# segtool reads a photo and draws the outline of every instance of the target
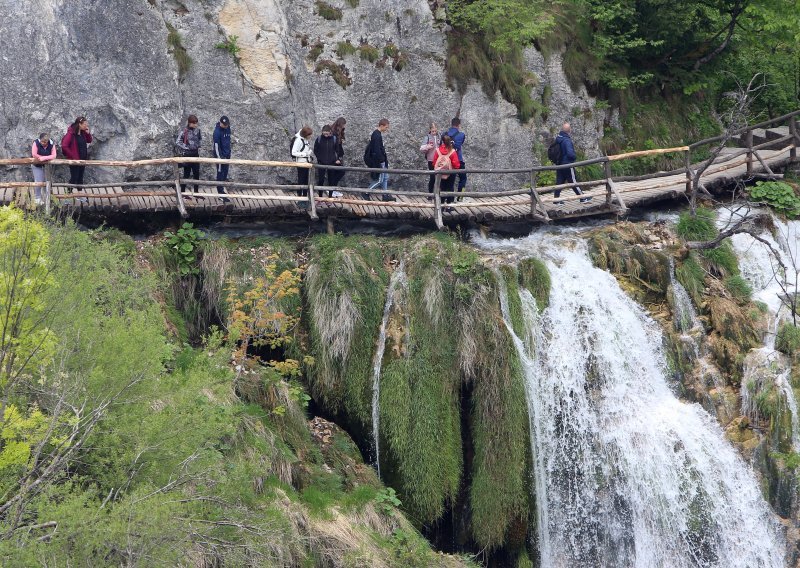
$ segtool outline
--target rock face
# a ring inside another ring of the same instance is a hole
[[[527,66],[539,76],[535,96],[541,99],[548,84],[548,121],[537,119],[521,124],[514,107],[498,94],[489,99],[476,83],[462,95],[448,87],[445,74],[446,34],[426,0],[330,0],[329,4],[308,0],[63,0],[43,0],[34,4],[0,0],[0,10],[12,24],[0,36],[0,74],[8,79],[0,83],[0,127],[5,131],[0,157],[28,156],[30,142],[40,131],[49,131],[57,142],[77,115],[87,115],[95,138],[91,153],[93,158],[134,159],[171,155],[173,141],[188,114],[198,114],[205,139],[201,156],[211,156],[211,132],[221,114],[231,117],[235,157],[287,160],[289,137],[307,123],[316,132],[339,116],[347,117],[346,164],[361,166],[364,146],[377,121],[384,116],[392,122],[385,140],[392,167],[425,168],[418,148],[431,120],[444,127],[458,113],[468,136],[464,154],[469,167],[519,168],[538,163],[543,140],[566,119],[575,122],[575,139],[587,156],[597,155],[604,117],[584,90],[574,93],[568,86],[557,55],[547,62],[535,49],[526,53]],[[89,169],[86,180],[145,179],[159,172]],[[526,178],[471,176],[469,187],[480,189],[516,186]],[[174,53],[182,48],[167,40],[171,29],[180,34],[180,44],[193,63],[181,77]],[[370,63],[359,50],[349,53],[337,47],[342,42],[373,47],[378,59]],[[258,173],[264,179],[293,179],[293,171]],[[348,173],[347,185],[366,184],[366,176]],[[231,179],[253,179],[254,174],[233,169]],[[3,178],[27,176],[27,171],[3,172]],[[399,187],[416,185],[408,178],[391,181]],[[239,47],[235,56],[219,44]]]

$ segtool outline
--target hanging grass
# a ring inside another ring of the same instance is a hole
[[[549,305],[549,301],[551,286],[551,278],[546,265],[540,260],[536,258],[529,258],[521,261],[518,268],[519,272],[520,284],[531,292],[536,300],[539,311],[543,310]]]
[[[676,228],[677,235],[687,241],[705,241],[714,239],[719,232],[715,224],[716,212],[712,210],[703,208],[697,208],[695,216],[688,212],[681,213]]]

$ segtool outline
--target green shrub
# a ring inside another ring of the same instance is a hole
[[[198,254],[200,250],[201,241],[205,238],[205,234],[201,231],[194,228],[192,223],[185,222],[182,226],[175,234],[168,231],[164,233],[166,245],[176,260],[181,276],[194,275],[199,274],[200,270],[198,262]]]
[[[318,62],[315,68],[315,73],[321,73],[324,71],[328,72],[338,85],[345,89],[352,84],[352,79],[350,78],[348,69],[343,65],[336,64],[334,61],[326,59]]]
[[[755,186],[748,189],[749,196],[751,200],[765,203],[776,210],[793,218],[800,215],[800,200],[794,188],[789,183],[774,181],[757,181]]]
[[[341,9],[333,6],[322,0],[317,0],[316,2],[317,14],[324,19],[331,21],[341,20],[343,16],[343,13]]]
[[[318,39],[311,47],[307,56],[307,58],[310,62],[314,62],[317,60],[324,50],[324,43]]]
[[[718,230],[715,225],[716,213],[712,210],[702,208],[698,208],[694,216],[689,212],[681,213],[676,229],[677,234],[686,241],[704,241],[713,239],[718,235]]]
[[[341,58],[351,55],[356,53],[357,49],[348,39],[347,41],[339,42],[338,43],[335,49],[335,53]]]
[[[549,305],[549,301],[551,286],[551,278],[546,265],[540,260],[536,258],[523,259],[519,264],[519,268],[520,284],[531,292],[536,300],[538,309],[543,310]]]
[[[178,67],[179,80],[181,80],[185,77],[192,65],[192,60],[182,43],[182,38],[179,32],[174,27],[167,23],[167,27],[169,31],[167,38],[167,42]]]
[[[384,56],[391,58],[395,58],[399,55],[400,51],[398,47],[390,42],[386,44],[383,50]]]
[[[229,52],[234,58],[238,58],[241,48],[238,44],[238,35],[230,35],[224,42],[220,42],[215,44],[215,48],[224,50]]]
[[[750,301],[752,293],[752,288],[748,282],[739,274],[733,274],[725,279],[724,283],[726,288],[733,298],[740,304],[744,304]]]
[[[727,239],[721,245],[712,249],[703,250],[701,254],[705,260],[709,272],[715,277],[722,278],[739,274],[738,260],[732,246]]]
[[[676,268],[676,277],[686,290],[696,305],[700,305],[705,285],[706,272],[700,263],[697,254],[692,252],[687,259]]]
[[[776,349],[792,356],[800,350],[800,328],[788,322],[781,324],[776,339]]]
[[[360,55],[361,59],[373,63],[377,61],[380,57],[380,52],[377,48],[366,43],[362,43],[358,48]]]
[[[346,2],[351,8],[355,8],[359,6],[360,2],[360,0],[346,0]]]

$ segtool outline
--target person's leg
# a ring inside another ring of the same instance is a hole
[[[223,182],[227,180],[229,171],[229,164],[217,164],[217,173],[216,180],[219,182]],[[218,185],[217,188],[218,193],[222,194],[226,193],[225,187],[222,185]]]
[[[428,192],[433,194],[435,182],[435,175],[431,175],[430,177],[429,175],[428,188]],[[434,170],[434,164],[431,160],[427,162],[429,172]]]
[[[373,177],[374,181],[369,187],[370,190],[375,189],[380,185],[382,184],[383,178],[383,173],[376,173],[377,177]],[[386,164],[381,162],[380,167],[381,168],[385,168]]]
[[[308,189],[309,170],[306,168],[298,168],[298,183],[301,187],[298,191],[299,196],[307,196],[308,192],[307,187]]]
[[[78,170],[77,171],[77,181],[78,185],[82,185],[84,184],[84,180],[85,166],[77,166]]]
[[[183,169],[183,173],[182,177],[184,180],[189,178],[192,170],[191,164],[185,163],[180,165]],[[181,188],[181,193],[185,192],[186,188],[186,184],[182,182],[180,186]]]
[[[578,183],[576,177],[574,168],[570,168],[568,171],[570,176],[570,179],[568,183]],[[580,187],[576,185],[573,189],[573,190],[576,195],[582,195],[583,193]]]
[[[450,174],[447,179],[442,179],[440,185],[441,191],[446,192],[451,192],[455,189],[456,174]],[[443,198],[443,203],[449,204],[454,202],[454,197],[451,196]]]
[[[458,173],[458,184],[457,188],[458,192],[462,192],[466,186],[467,180],[467,174],[463,173]],[[465,162],[462,160],[459,167],[460,170],[464,170],[466,167]]]
[[[45,171],[44,167],[32,166],[32,171],[35,183],[45,183]],[[42,187],[37,185],[34,189],[34,198],[37,203],[41,201],[42,197]]]
[[[560,169],[556,171],[556,185],[560,185],[565,183],[569,183],[570,177],[567,169]],[[554,191],[554,198],[557,199],[560,197],[561,191],[560,189]]]
[[[192,175],[193,179],[198,180],[199,180],[200,176],[200,165],[199,163],[195,163],[193,164],[192,165]],[[199,185],[195,184],[194,187],[194,191],[196,194],[199,190]]]
[[[70,172],[70,176],[69,185],[76,185],[78,182],[78,170],[79,166],[70,165],[69,168]],[[73,189],[72,187],[67,189],[68,193],[72,193]]]

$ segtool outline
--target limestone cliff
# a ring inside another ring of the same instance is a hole
[[[469,167],[516,167],[538,162],[542,140],[564,120],[575,122],[576,141],[589,157],[597,154],[605,115],[583,89],[574,93],[567,84],[557,53],[548,62],[532,48],[526,54],[526,66],[538,76],[534,97],[547,100],[548,118],[519,123],[515,107],[498,94],[490,99],[476,83],[462,95],[448,86],[445,72],[447,27],[440,6],[433,15],[428,1],[336,0],[324,4],[310,0],[127,0],[45,0],[16,2],[0,0],[0,11],[8,24],[0,36],[0,72],[5,79],[0,86],[0,127],[5,133],[0,149],[0,157],[27,156],[29,143],[40,131],[50,131],[57,141],[75,116],[87,115],[94,133],[93,158],[131,159],[170,155],[174,136],[189,113],[197,114],[206,140],[201,155],[210,156],[211,132],[220,114],[231,116],[235,157],[285,159],[288,154],[288,137],[306,123],[316,131],[339,116],[348,118],[346,164],[362,166],[363,146],[380,117],[390,118],[391,130],[385,141],[392,166],[425,167],[418,149],[431,119],[444,126],[454,114],[460,114],[468,137],[465,153]],[[118,179],[119,172],[92,172],[90,179]],[[471,187],[487,187],[489,182],[474,175]],[[192,60],[188,69],[178,67],[182,52]],[[236,55],[217,46],[226,42],[239,48]],[[366,46],[366,54],[346,47]],[[353,185],[363,181],[353,174]],[[245,177],[234,170],[232,177]]]

